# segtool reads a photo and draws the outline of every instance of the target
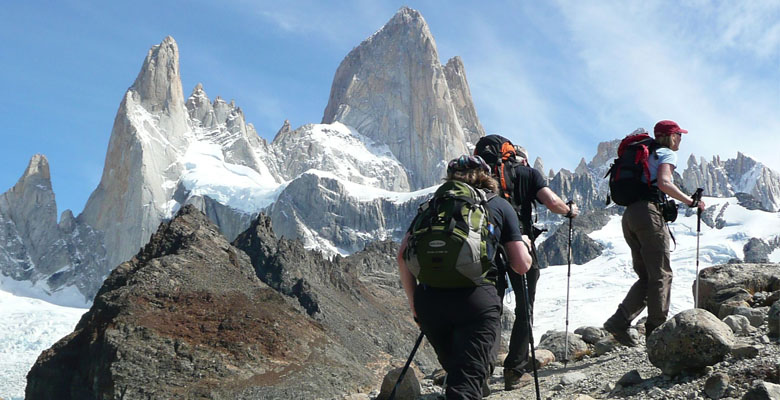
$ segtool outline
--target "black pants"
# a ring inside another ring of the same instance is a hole
[[[489,376],[490,362],[492,349],[500,330],[500,316],[501,302],[494,286],[485,286],[461,289],[435,289],[419,284],[415,291],[414,299],[415,307],[422,330],[434,349],[440,363],[447,373],[446,399],[482,399],[482,385]]]
[[[509,351],[504,361],[504,369],[510,369],[519,372],[530,371],[532,368],[529,348],[531,332],[529,328],[528,313],[530,311],[531,319],[533,319],[533,307],[537,283],[541,271],[537,268],[532,268],[525,275],[527,280],[528,290],[529,308],[527,309],[525,298],[524,287],[521,276],[510,269],[507,271],[515,296],[515,319],[512,330],[509,346]]]

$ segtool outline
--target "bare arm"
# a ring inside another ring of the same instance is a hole
[[[659,165],[657,176],[657,185],[660,190],[671,197],[687,205],[692,204],[693,200],[692,198],[681,191],[673,182],[673,168],[672,164],[664,163]],[[700,200],[698,206],[702,211],[705,207],[704,201]]]
[[[519,274],[525,274],[530,269],[532,261],[532,257],[529,251],[530,241],[527,235],[523,235],[523,242],[519,241],[513,241],[505,243],[504,247],[508,255],[510,267]]]
[[[407,245],[409,234],[407,233],[402,242],[397,256],[397,260],[399,267],[399,273],[402,285],[409,303],[409,305],[415,319],[418,317],[414,306],[414,292],[417,282],[414,276],[407,267],[403,258],[403,254]]]
[[[551,211],[558,214],[567,215],[570,209],[568,205],[548,187],[542,187],[536,194],[536,198],[540,201]],[[576,217],[579,212],[576,204],[572,204],[571,210],[572,212],[572,218]]]

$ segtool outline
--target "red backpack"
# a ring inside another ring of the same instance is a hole
[[[651,181],[648,161],[651,156],[658,158],[656,151],[659,147],[656,141],[643,131],[630,134],[623,139],[618,148],[618,157],[613,162],[605,176],[609,178],[609,186],[610,192],[607,198],[608,205],[612,199],[617,205],[627,206],[639,200],[661,201],[660,191],[657,187],[652,185],[656,180]],[[644,176],[645,182],[641,181]]]

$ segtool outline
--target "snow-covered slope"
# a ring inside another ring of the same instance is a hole
[[[338,122],[330,124],[307,124],[293,131],[281,133],[274,139],[272,145],[282,163],[281,169],[289,180],[311,169],[330,172],[341,179],[370,187],[376,187],[393,191],[409,191],[406,169],[395,157],[388,146],[375,141],[362,135],[355,129]]]
[[[12,295],[8,292],[13,289],[21,291],[25,288],[13,288],[5,285],[18,285],[17,281],[0,276],[0,399],[23,399],[27,373],[42,352],[64,336],[72,332],[80,317],[86,312],[88,308],[75,308],[59,306],[37,299]],[[84,299],[74,288],[74,293],[77,298]]]

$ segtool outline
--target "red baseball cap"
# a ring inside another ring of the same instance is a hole
[[[654,135],[657,137],[667,136],[678,133],[683,134],[688,133],[688,131],[681,128],[676,122],[669,120],[662,120],[657,123],[654,128]]]

